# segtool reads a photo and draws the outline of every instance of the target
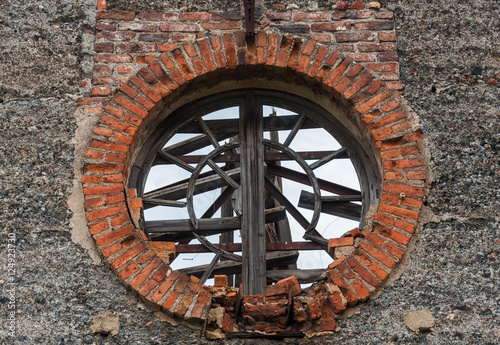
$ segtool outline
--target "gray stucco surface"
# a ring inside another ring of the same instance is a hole
[[[500,2],[491,0],[454,2],[446,0],[420,2],[400,0],[380,2],[396,13],[401,80],[405,84],[404,97],[422,125],[429,149],[433,179],[427,200],[426,223],[416,234],[413,249],[405,259],[399,277],[393,277],[378,298],[363,304],[353,316],[339,322],[342,331],[332,336],[302,340],[288,339],[285,343],[402,344],[498,344],[500,337],[500,167],[500,86],[487,83],[491,77],[500,82]],[[16,337],[8,337],[5,321],[7,317],[7,256],[0,254],[0,344],[195,344],[208,342],[198,332],[181,325],[175,327],[160,319],[123,286],[108,266],[95,264],[87,251],[72,241],[71,212],[67,204],[73,187],[74,139],[76,128],[76,99],[84,95],[80,84],[91,72],[91,37],[86,30],[93,30],[96,2],[88,0],[35,1],[5,0],[0,5],[0,251],[6,252],[8,233],[16,233]],[[109,1],[111,7],[152,12],[195,5],[193,1],[162,2]],[[121,317],[119,335],[109,337],[93,334],[89,328],[93,317],[110,311]],[[432,331],[417,334],[406,328],[403,318],[411,310],[430,310],[436,323]],[[204,1],[207,10],[232,9],[236,1]],[[311,5],[309,1],[294,1],[304,9]],[[240,340],[220,342],[235,344],[253,342]],[[328,2],[318,2],[318,6],[327,6]]]

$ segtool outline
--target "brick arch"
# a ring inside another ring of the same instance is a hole
[[[302,296],[308,303],[296,307],[294,327],[299,330],[307,322],[309,331],[334,331],[335,317],[346,309],[368,299],[384,282],[405,253],[411,237],[415,230],[424,194],[423,183],[425,172],[420,131],[413,129],[411,116],[397,96],[385,89],[382,81],[378,80],[366,69],[342,54],[312,40],[260,31],[252,41],[246,40],[243,32],[211,36],[176,46],[142,69],[116,91],[107,104],[94,131],[92,140],[85,154],[86,158],[82,180],[89,230],[103,256],[127,286],[137,293],[149,304],[187,321],[201,324],[207,319],[212,301],[212,289],[200,285],[196,279],[183,275],[169,267],[168,263],[175,250],[172,244],[149,242],[138,226],[142,204],[133,191],[125,188],[134,152],[140,144],[141,136],[155,120],[160,110],[197,85],[217,84],[220,80],[241,79],[258,72],[272,73],[278,79],[309,85],[315,92],[332,97],[354,121],[363,135],[368,138],[382,170],[383,182],[380,203],[371,220],[361,233],[354,229],[350,235],[357,238],[354,252],[331,263],[325,271],[326,281],[307,292],[301,290],[296,280],[291,277],[266,290],[272,295],[277,291],[291,291],[294,296]],[[222,316],[225,325],[218,336],[231,329],[227,324],[234,322],[227,313]],[[257,305],[263,301],[260,296],[250,296],[245,300],[251,305]],[[225,303],[237,294],[226,288]],[[271,303],[271,313],[281,308],[281,302]],[[277,331],[274,327],[262,328],[261,331]]]

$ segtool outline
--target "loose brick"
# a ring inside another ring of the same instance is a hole
[[[328,298],[332,306],[334,313],[339,314],[346,310],[346,306],[343,304],[342,299],[339,293],[338,292],[329,296]]]
[[[355,293],[353,292],[349,286],[344,280],[340,274],[336,269],[332,269],[334,270],[328,270],[327,273],[333,283],[337,285],[346,299],[348,303],[351,307],[357,304],[359,300]]]

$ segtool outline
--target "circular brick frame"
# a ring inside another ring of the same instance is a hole
[[[176,46],[142,69],[117,91],[105,106],[85,155],[86,159],[82,179],[89,230],[103,256],[127,286],[138,293],[147,303],[188,322],[202,324],[210,317],[220,318],[218,334],[211,337],[221,337],[232,329],[233,319],[230,313],[223,311],[220,317],[210,314],[213,289],[200,285],[197,280],[171,269],[168,264],[175,253],[175,245],[164,242],[149,242],[138,225],[142,212],[142,204],[135,191],[126,187],[134,159],[146,136],[165,115],[162,109],[178,107],[184,98],[191,99],[196,90],[231,81],[240,81],[260,75],[293,85],[307,86],[311,92],[339,105],[350,123],[354,124],[380,167],[382,179],[380,202],[370,213],[362,232],[354,230],[347,236],[355,237],[355,248],[351,255],[338,258],[325,269],[324,281],[308,291],[302,291],[294,276],[266,288],[267,302],[260,296],[249,296],[243,301],[249,307],[265,303],[272,306],[266,319],[268,326],[256,330],[274,332],[279,328],[269,327],[282,301],[274,299],[276,307],[271,302],[273,296],[290,293],[305,302],[295,305],[293,329],[311,332],[335,330],[335,317],[346,309],[368,299],[385,280],[405,254],[417,224],[424,194],[425,169],[420,131],[396,93],[386,90],[382,81],[375,79],[371,72],[342,54],[312,40],[261,31],[252,39],[246,39],[244,32],[212,36]],[[226,303],[236,295],[235,291],[225,288]]]

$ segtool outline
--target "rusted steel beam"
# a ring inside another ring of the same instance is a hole
[[[244,3],[245,19],[246,36],[254,36],[255,32],[255,0],[243,0]]]

